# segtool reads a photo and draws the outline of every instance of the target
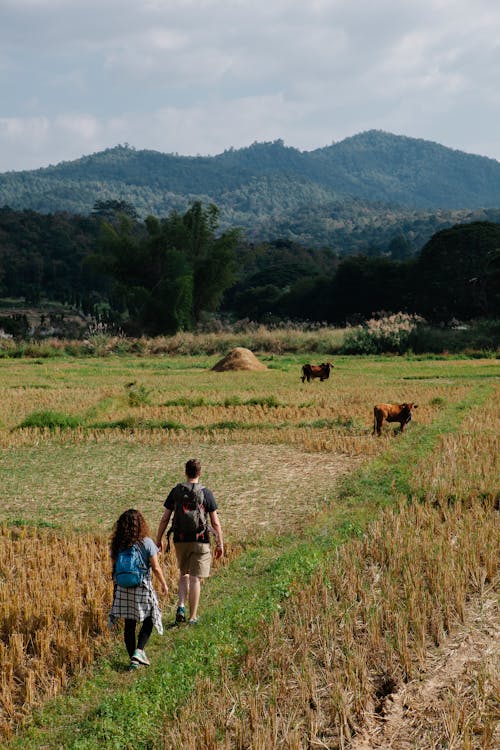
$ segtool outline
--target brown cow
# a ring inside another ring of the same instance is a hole
[[[404,429],[404,426],[410,422],[412,417],[411,413],[413,409],[418,408],[418,403],[406,403],[400,404],[388,404],[382,403],[374,406],[374,419],[373,434],[381,435],[381,428],[384,421],[389,422],[399,422],[401,433]]]
[[[304,384],[306,379],[309,383],[311,379],[318,378],[322,381],[329,378],[330,370],[333,366],[331,363],[327,362],[320,365],[316,365],[304,364],[302,368],[302,375],[301,379]]]

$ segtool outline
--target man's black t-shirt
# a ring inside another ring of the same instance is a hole
[[[207,514],[217,510],[217,505],[212,491],[206,487],[200,485],[203,496],[203,505]],[[171,490],[164,503],[164,507],[172,511],[175,511],[175,503],[177,486]],[[192,540],[182,540],[185,541],[197,541],[201,543],[208,543],[210,542],[208,530],[206,531],[201,538],[197,539],[193,538]],[[191,487],[196,487],[198,483],[185,483],[191,485]],[[179,541],[174,533],[173,541],[175,543]]]

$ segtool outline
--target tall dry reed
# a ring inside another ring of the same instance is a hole
[[[492,501],[441,505],[428,503],[403,504],[396,510],[387,511],[372,525],[363,539],[353,541],[340,548],[331,567],[317,574],[309,587],[298,589],[283,612],[262,625],[255,648],[251,649],[236,679],[223,668],[222,687],[206,680],[174,723],[165,726],[164,747],[208,750],[236,748],[284,748],[298,750],[315,747],[344,748],[363,727],[367,715],[383,715],[388,695],[425,668],[427,650],[444,639],[467,615],[468,597],[480,597],[498,583],[500,544],[498,511]],[[494,718],[486,706],[481,720],[486,738]]]
[[[59,357],[69,355],[82,357],[89,356],[108,356],[112,354],[131,354],[147,356],[161,354],[179,355],[218,354],[236,347],[245,347],[256,351],[280,354],[284,352],[337,352],[343,343],[345,333],[343,329],[324,326],[312,330],[305,325],[292,325],[270,328],[263,325],[250,325],[244,330],[208,332],[181,332],[171,336],[128,338],[118,335],[99,334],[90,336],[84,340],[68,340],[49,338],[43,341],[16,342],[12,340],[1,340],[0,345],[0,356],[5,357],[17,357],[21,356],[39,358]]]
[[[433,461],[424,461],[417,467],[415,484],[415,491],[423,490],[427,497],[440,502],[473,496],[500,496],[500,410],[493,407],[498,402],[499,388],[494,397],[489,399],[466,417],[459,432],[442,436]]]
[[[0,736],[7,736],[32,707],[47,698],[56,695],[67,683],[70,677],[92,662],[110,637],[107,627],[107,619],[112,597],[111,568],[107,538],[88,535],[61,536],[50,530],[0,526]],[[172,585],[175,574],[173,559],[166,558],[166,578]]]

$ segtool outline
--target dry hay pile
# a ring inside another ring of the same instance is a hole
[[[267,366],[259,361],[249,349],[238,347],[233,349],[221,360],[214,365],[212,370],[217,372],[243,370],[257,371],[268,370]]]

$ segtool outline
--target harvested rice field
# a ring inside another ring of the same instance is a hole
[[[484,519],[492,528],[487,548],[468,569],[455,609],[439,632],[456,639],[467,625],[469,595],[476,623],[482,594],[491,622],[476,627],[477,639],[497,630],[498,576],[498,457],[499,415],[490,409],[499,397],[499,365],[495,359],[417,359],[390,357],[333,357],[329,381],[300,382],[304,356],[256,355],[265,369],[213,371],[221,357],[112,357],[0,360],[0,524],[0,656],[3,674],[0,689],[0,731],[8,748],[189,747],[175,717],[183,706],[188,716],[205,678],[193,653],[184,653],[185,633],[177,632],[152,640],[151,652],[158,664],[132,682],[123,672],[122,642],[105,629],[111,594],[106,543],[117,516],[131,506],[143,511],[154,535],[166,493],[182,476],[185,459],[198,456],[203,466],[202,481],[214,490],[229,552],[202,592],[207,619],[212,622],[210,659],[202,658],[209,673],[225,673],[224,695],[214,695],[217,732],[192,728],[193,748],[240,748],[379,747],[380,726],[369,718],[375,676],[364,673],[355,709],[338,712],[329,699],[318,711],[317,727],[305,720],[298,705],[308,683],[319,707],[322,692],[314,693],[311,674],[327,679],[314,654],[307,658],[307,680],[282,673],[290,688],[288,722],[275,717],[268,704],[253,699],[238,677],[238,665],[245,665],[250,682],[264,680],[266,695],[278,689],[270,670],[263,670],[254,648],[271,651],[291,627],[297,639],[309,637],[312,620],[301,623],[291,619],[295,601],[302,601],[307,576],[324,567],[337,547],[358,558],[368,546],[348,547],[388,508],[414,500],[445,508],[452,501],[471,505],[487,502]],[[386,668],[393,664],[395,689],[415,691],[415,663],[425,670],[427,647],[437,649],[431,622],[393,656],[383,649]],[[385,425],[381,438],[371,436],[375,402],[417,402],[413,420],[402,435],[395,425]],[[162,558],[171,593],[163,605],[166,618],[175,606],[176,574],[173,555]],[[489,747],[484,737],[496,737],[490,691],[488,707],[482,714],[483,745],[471,741],[470,748]],[[64,716],[70,705],[77,714],[78,737],[69,733]],[[261,604],[273,611],[272,628],[261,630]],[[174,648],[184,678],[176,679],[168,651]],[[325,600],[328,583],[314,579],[313,594]],[[287,562],[293,581],[279,568],[297,546],[297,562]],[[98,741],[92,715],[115,716],[102,724]],[[294,657],[280,647],[278,663],[293,666]],[[154,707],[144,708],[144,689],[155,694]],[[47,547],[56,550],[43,566],[43,577],[38,572]],[[346,726],[325,728],[329,713]],[[129,736],[120,733],[119,723],[129,716]],[[435,721],[425,728],[430,749]],[[193,638],[206,646],[203,627]],[[241,716],[242,725],[228,720],[229,712]],[[434,651],[429,663],[440,663],[441,655]],[[71,572],[82,559],[80,578]],[[447,722],[439,713],[441,738]],[[469,680],[466,691],[480,700]],[[404,656],[407,669],[395,665]],[[414,691],[411,706],[420,705]],[[308,600],[308,612],[318,605]]]

